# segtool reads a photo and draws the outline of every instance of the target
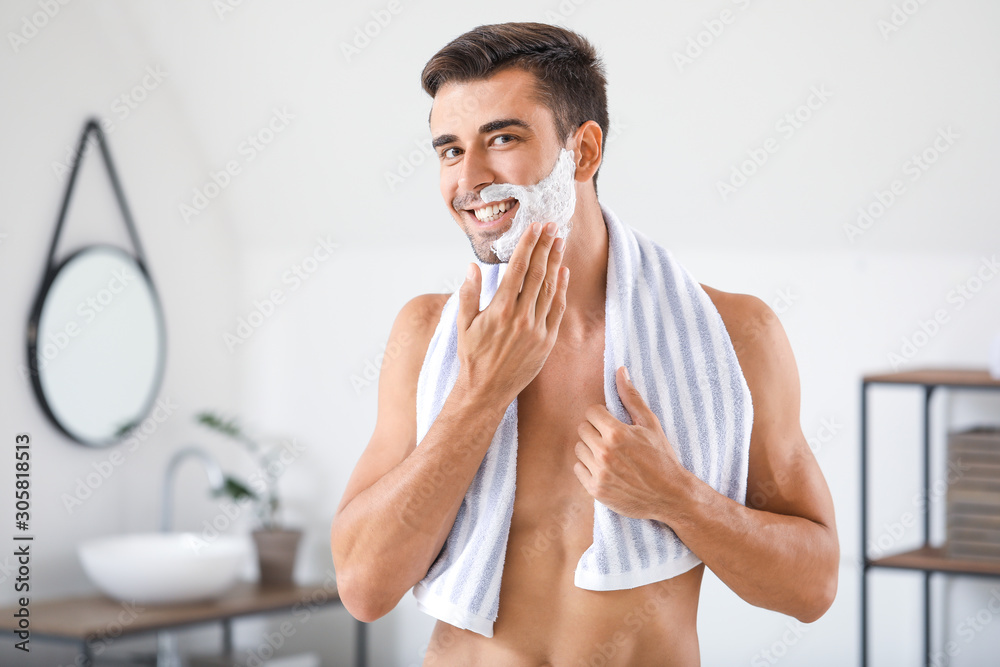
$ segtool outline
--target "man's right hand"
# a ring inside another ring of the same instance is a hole
[[[505,407],[537,376],[553,347],[565,309],[569,267],[561,267],[564,251],[554,249],[556,223],[544,225],[551,231],[542,232],[543,223],[533,223],[520,239],[510,259],[505,273],[489,305],[480,312],[481,276],[478,265],[471,263],[472,275],[460,288],[458,318],[458,352],[460,372],[456,385],[465,391],[485,399],[503,401]]]

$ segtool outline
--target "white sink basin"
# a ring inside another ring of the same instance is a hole
[[[78,554],[84,570],[92,582],[105,594],[115,599],[142,604],[165,604],[213,599],[226,592],[236,581],[251,555],[253,547],[247,536],[218,536],[209,541],[196,533],[138,533],[90,539],[78,545]]]

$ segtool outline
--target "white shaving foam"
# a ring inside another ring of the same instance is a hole
[[[546,177],[534,185],[496,184],[485,187],[480,193],[481,198],[486,204],[510,198],[516,198],[519,205],[509,229],[491,245],[491,249],[501,262],[508,262],[520,238],[533,222],[555,222],[558,226],[556,237],[565,238],[572,227],[571,220],[576,205],[574,151],[562,148],[552,171]]]

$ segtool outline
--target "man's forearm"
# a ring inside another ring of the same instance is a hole
[[[719,493],[691,473],[684,476],[681,492],[669,494],[657,518],[670,526],[682,541],[730,588],[750,604],[791,615],[804,622],[813,622],[825,612],[835,596],[839,564],[839,546],[834,529],[802,517],[782,515],[746,507]]]
[[[388,612],[409,589],[424,576],[440,551],[455,520],[463,498],[479,467],[506,408],[494,402],[467,399],[458,391],[453,391],[418,447],[404,460],[370,487],[356,496],[343,510],[332,528],[332,544],[335,567],[342,590],[350,595],[359,613],[376,616]]]

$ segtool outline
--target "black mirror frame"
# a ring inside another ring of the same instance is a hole
[[[34,392],[45,414],[60,431],[75,442],[91,447],[106,447],[119,443],[146,418],[155,404],[162,384],[166,361],[166,331],[164,313],[161,301],[149,271],[136,229],[108,149],[106,140],[98,119],[91,118],[86,122],[78,144],[50,247],[41,285],[34,301],[28,320],[27,341],[28,368]],[[109,248],[126,255],[134,260],[141,274],[148,284],[157,316],[159,343],[157,373],[148,398],[137,420],[126,429],[113,435],[110,440],[101,442],[90,442],[73,433],[57,418],[47,400],[40,380],[37,351],[38,341],[38,327],[45,300],[56,277],[74,259],[95,248]],[[92,133],[96,138],[104,164],[127,229],[135,250],[134,254],[112,244],[92,244],[76,250],[55,266],[53,262],[59,237],[63,227],[74,187],[88,139]]]

